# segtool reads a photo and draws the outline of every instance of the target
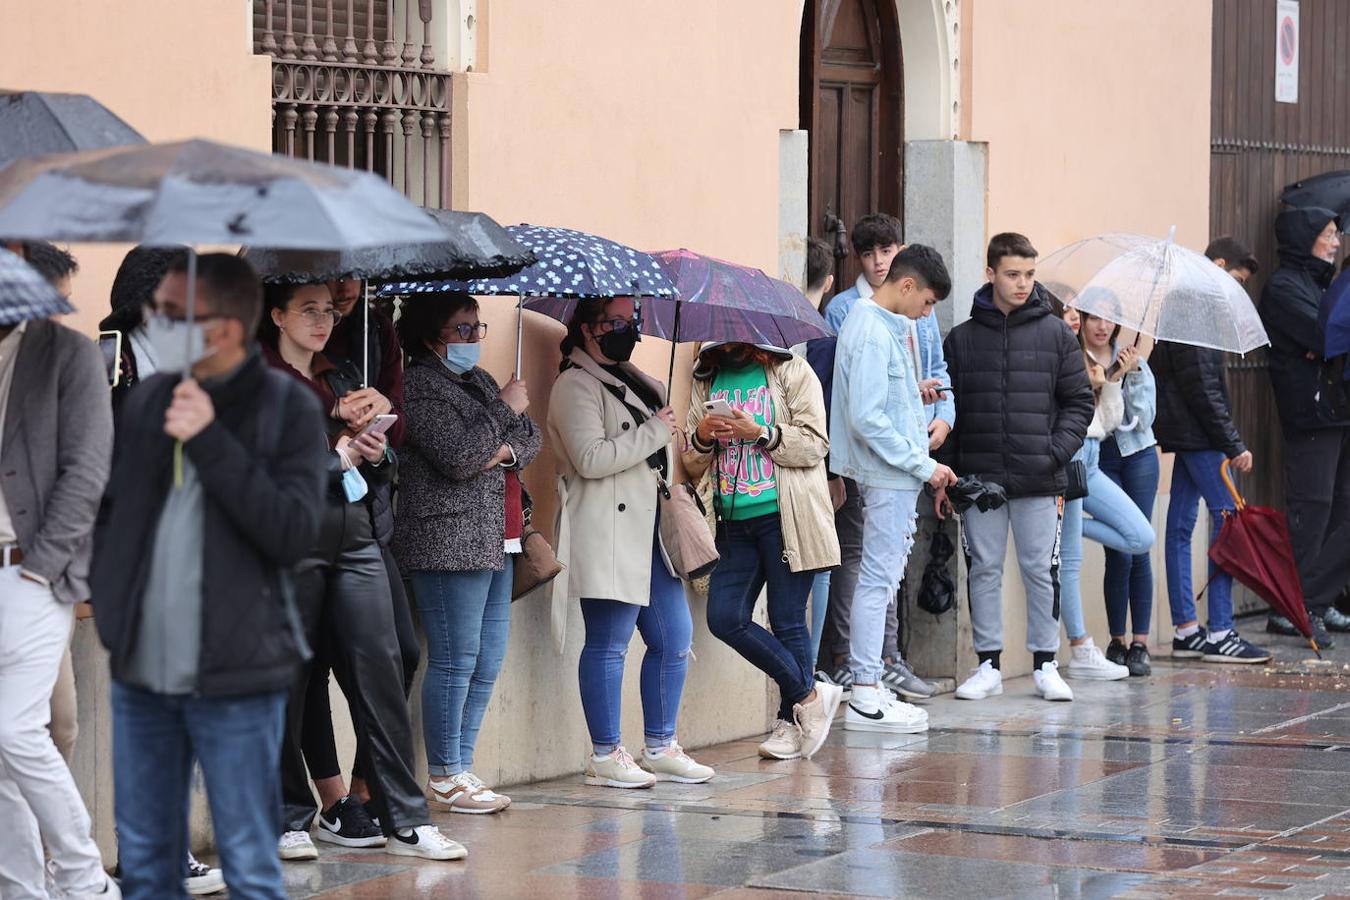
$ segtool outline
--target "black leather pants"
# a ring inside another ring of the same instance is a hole
[[[325,647],[316,647],[306,697],[302,743],[305,761],[313,781],[338,776],[342,773],[332,726],[329,687],[329,673],[333,666]],[[405,698],[409,697],[420,660],[420,647],[404,582],[391,550],[382,546],[381,551],[389,580],[395,627],[402,660]],[[353,779],[365,777],[363,748],[359,743],[351,771]],[[339,679],[345,695],[348,688]]]
[[[358,752],[384,832],[431,822],[424,794],[414,774],[412,729],[404,689],[404,667],[396,630],[388,574],[365,507],[329,497],[315,551],[295,569],[295,594],[311,645],[326,656],[349,701],[358,740]],[[282,750],[283,821],[285,830],[308,830],[317,811],[306,768],[303,751],[305,707],[313,665],[304,666],[288,699],[286,735]]]

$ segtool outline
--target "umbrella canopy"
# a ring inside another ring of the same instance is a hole
[[[407,294],[461,291],[476,295],[506,295],[549,298],[561,301],[589,298],[671,296],[674,292],[655,260],[647,254],[599,236],[566,228],[522,224],[506,227],[506,232],[535,255],[534,263],[507,277],[393,283],[381,289],[380,294]],[[565,319],[570,313],[573,303],[539,309],[556,318]],[[566,314],[555,314],[555,309],[566,307]]]
[[[390,244],[351,250],[296,250],[257,246],[248,248],[245,255],[265,282],[307,282],[340,280],[437,279],[497,278],[515,273],[536,261],[534,254],[512,238],[505,228],[484,213],[436,209],[425,211],[443,232],[436,243]]]
[[[1201,254],[1176,244],[1170,236],[1165,240],[1143,235],[1116,233],[1090,238],[1064,247],[1037,262],[1037,279],[1069,306],[1157,339],[1243,354],[1270,342],[1254,305],[1241,284]]]
[[[0,89],[0,169],[20,158],[146,143],[145,138],[120,118],[92,98],[81,94],[51,93],[31,91],[15,91]]]
[[[785,347],[833,334],[821,315],[799,289],[760,270],[676,248],[654,254],[676,289],[675,302],[656,302],[648,305],[643,330],[671,340],[729,341]]]
[[[75,311],[62,295],[23,259],[7,250],[0,249],[0,328],[12,327],[24,321],[71,313]]]
[[[1334,170],[1297,181],[1286,186],[1281,195],[1281,201],[1288,206],[1297,207],[1322,207],[1334,210],[1344,221],[1350,214],[1350,170]]]
[[[1229,460],[1223,460],[1221,474],[1235,502],[1236,510],[1225,514],[1219,537],[1210,545],[1209,556],[1217,566],[1265,600],[1275,612],[1289,619],[1304,637],[1308,638],[1314,650],[1318,649],[1312,633],[1285,515],[1273,509],[1248,505],[1238,491],[1231,477]]]
[[[400,243],[435,242],[443,239],[443,230],[386,182],[372,174],[200,140],[129,147],[20,160],[0,173],[0,236],[17,239],[165,244],[252,244],[301,249],[350,249]]]

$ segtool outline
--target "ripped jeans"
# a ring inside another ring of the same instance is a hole
[[[692,637],[692,620],[682,581],[670,575],[654,540],[648,606],[613,600],[583,598],[580,602],[585,626],[585,639],[578,666],[580,695],[595,754],[608,754],[621,744],[621,701],[625,658],[635,629],[640,633],[647,648],[641,665],[640,684],[646,746],[653,750],[670,745],[675,739],[676,721],[686,676]]]
[[[916,527],[918,492],[860,485],[864,506],[864,520],[861,563],[850,612],[850,666],[856,685],[873,685],[878,684],[884,669],[882,659],[888,607],[903,578]]]

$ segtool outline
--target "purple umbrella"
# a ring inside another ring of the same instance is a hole
[[[772,345],[781,348],[833,334],[821,315],[800,290],[786,282],[769,277],[763,271],[706,256],[682,248],[653,253],[677,291],[674,299],[656,298],[647,302],[643,331],[673,341],[722,341]],[[674,355],[672,351],[671,374],[673,378]]]

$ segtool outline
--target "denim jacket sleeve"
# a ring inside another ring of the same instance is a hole
[[[928,481],[937,465],[929,456],[926,442],[921,446],[910,437],[897,430],[887,414],[888,391],[884,390],[855,390],[848,393],[848,407],[844,412],[849,430],[866,443],[870,450],[887,464],[923,481]],[[879,335],[871,334],[855,348],[849,369],[853,373],[875,373],[889,371],[892,341]],[[914,402],[919,403],[916,387]]]
[[[917,321],[921,347],[921,362],[925,378],[936,378],[943,384],[950,384],[949,373],[943,350],[943,343],[940,330],[935,314],[931,312]],[[956,416],[953,395],[947,391],[931,410],[930,420],[940,419],[946,422],[949,427],[954,427]]]
[[[1157,411],[1156,380],[1146,361],[1141,356],[1138,371],[1126,376],[1125,382],[1126,408],[1126,418],[1137,417],[1139,428],[1151,429],[1156,419]]]

